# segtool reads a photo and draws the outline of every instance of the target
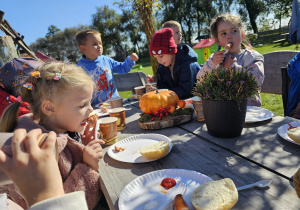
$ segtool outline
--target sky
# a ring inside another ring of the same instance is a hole
[[[113,5],[113,2],[118,0],[47,0],[49,1],[41,0],[0,0],[0,10],[5,13],[3,19],[6,19],[10,24],[14,30],[24,36],[24,40],[27,45],[29,45],[37,40],[38,38],[43,37],[47,34],[49,25],[54,25],[62,30],[68,27],[72,27],[80,25],[90,25],[92,22],[92,14],[96,13],[96,8],[108,5],[110,9],[114,9],[117,13],[121,13],[121,12],[117,5]],[[0,29],[0,37],[5,35]]]

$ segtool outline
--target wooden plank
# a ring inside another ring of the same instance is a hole
[[[120,194],[124,187],[134,179],[142,175],[155,170],[174,168],[191,170],[200,172],[216,180],[227,177],[232,179],[237,186],[241,186],[264,179],[270,179],[273,181],[269,189],[264,189],[254,188],[239,192],[239,200],[233,209],[265,209],[298,209],[299,205],[299,201],[293,187],[289,181],[269,171],[209,142],[190,133],[178,127],[166,128],[155,132],[161,134],[168,136],[173,142],[173,149],[167,156],[159,160],[147,163],[143,163],[135,164],[119,162],[111,158],[106,153],[100,162],[100,167],[99,172],[101,176],[101,183],[105,196],[109,203],[110,209],[118,209],[118,203]],[[132,106],[128,106],[131,110],[126,111],[126,129],[118,133],[119,140],[136,134],[147,133],[154,133],[140,129],[137,125],[137,120],[139,116],[140,110]],[[103,150],[105,154],[108,148],[106,147]]]
[[[134,88],[138,86],[143,86],[145,85],[146,75],[144,72],[131,72],[133,73],[121,74],[114,74],[114,80],[118,91],[128,91],[130,90],[134,92]]]
[[[190,122],[179,126],[211,142],[221,146],[229,151],[231,151],[258,164],[265,166],[268,170],[277,172],[288,179],[290,179],[300,166],[300,146],[294,144],[282,139],[277,133],[279,127],[294,120],[284,118],[279,116],[277,116],[270,120],[259,123],[245,124],[242,134],[240,137],[224,139],[211,136],[208,132],[205,122],[199,122],[194,119]]]

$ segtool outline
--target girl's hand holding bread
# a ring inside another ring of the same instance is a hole
[[[223,62],[225,57],[225,53],[224,55],[225,50],[221,50],[223,51],[219,51],[215,52],[212,59],[213,63],[217,65]]]
[[[83,162],[88,165],[92,168],[97,171],[99,167],[99,160],[103,158],[103,154],[101,145],[99,144],[103,143],[101,144],[105,143],[101,140],[97,139],[88,143],[83,149]]]

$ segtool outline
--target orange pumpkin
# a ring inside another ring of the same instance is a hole
[[[139,104],[140,108],[144,113],[149,114],[155,113],[159,108],[167,108],[168,106],[172,106],[176,107],[179,100],[179,99],[176,93],[172,91],[168,90],[169,91],[159,91],[159,93],[157,90],[153,91],[152,91],[145,94],[140,98]]]

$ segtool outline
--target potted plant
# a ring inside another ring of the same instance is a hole
[[[230,138],[240,136],[242,131],[247,109],[247,98],[253,97],[258,91],[258,84],[254,77],[248,69],[243,69],[238,71],[234,68],[226,68],[221,66],[206,74],[204,76],[197,80],[196,85],[192,93],[202,98],[204,116],[208,131],[213,136],[224,138]]]

